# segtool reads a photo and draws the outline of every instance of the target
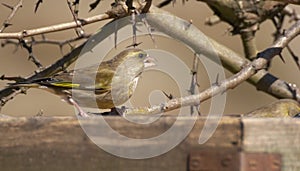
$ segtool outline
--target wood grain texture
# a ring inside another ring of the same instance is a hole
[[[167,170],[182,171],[187,169],[187,159],[190,151],[206,148],[215,148],[239,150],[241,147],[241,122],[239,118],[234,118],[224,117],[220,122],[216,131],[210,139],[203,145],[198,145],[198,140],[200,132],[205,122],[206,118],[198,118],[195,125],[187,138],[172,150],[162,155],[153,158],[140,160],[135,160],[120,158],[112,155],[104,151],[94,144],[82,130],[82,129],[76,117],[44,117],[20,118],[0,117],[0,131],[1,135],[0,146],[0,163],[1,171],[12,170],[29,170],[33,171],[38,170],[48,171],[59,170],[129,170],[135,171],[144,170]],[[106,120],[114,129],[123,134],[129,134],[135,138],[141,138],[155,136],[165,131],[178,119],[180,124],[185,125],[187,117],[181,118],[171,117],[162,117],[150,125],[145,126],[136,124],[132,124],[120,117],[105,117]],[[81,124],[91,125],[95,124],[95,118],[81,120]]]
[[[266,118],[268,119],[259,118],[261,119],[249,118],[242,119],[243,125],[243,150],[247,152],[255,152],[276,153],[280,153],[282,157],[283,165],[282,169],[285,171],[296,171],[300,170],[300,119]]]

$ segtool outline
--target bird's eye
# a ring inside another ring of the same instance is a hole
[[[143,58],[144,56],[144,54],[139,54],[139,58]]]

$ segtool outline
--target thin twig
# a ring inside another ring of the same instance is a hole
[[[132,37],[133,41],[132,39],[132,44],[128,45],[127,48],[131,47],[135,47],[134,48],[139,45],[142,43],[140,41],[138,44],[137,39],[137,34],[136,36],[137,29],[136,25],[137,25],[136,15],[136,11],[137,13],[138,11],[134,9],[131,9],[131,15],[132,31]]]
[[[191,72],[192,76],[191,83],[190,87],[189,92],[191,95],[195,95],[196,86],[197,87],[199,87],[198,78],[197,80],[198,74],[198,64],[199,60],[198,58],[198,54],[195,53],[194,55],[193,66]],[[198,115],[202,115],[200,113],[200,104],[195,105],[191,106],[190,105],[191,116],[194,112],[194,109],[195,107],[198,113]]]
[[[78,25],[82,25],[82,26],[100,21],[106,20],[111,18],[111,16],[107,14],[102,14],[87,18],[86,18],[76,22],[72,21],[73,22],[64,23],[40,28],[28,30],[24,30],[20,32],[12,33],[0,33],[0,39],[22,39],[27,37],[31,37],[35,35],[45,34],[48,33],[61,31],[71,29],[78,27]]]
[[[287,45],[287,49],[292,57],[298,68],[300,71],[300,63],[299,58],[294,52],[289,45],[288,47]]]
[[[0,99],[0,111],[1,109],[7,102],[11,100],[16,96],[20,94],[25,94],[26,92],[27,91],[23,88],[18,89],[14,89],[10,88],[11,92],[9,95],[4,97]]]
[[[136,38],[137,40],[136,35],[136,29],[137,31],[136,24],[136,17],[135,12],[136,11],[132,10],[131,17],[132,26],[133,36],[132,34],[133,39],[133,43],[132,43],[134,47],[135,47],[137,43]]]
[[[88,34],[86,35],[84,34],[79,37],[69,38],[71,39],[60,41],[62,40],[58,40],[50,39],[46,38],[43,34],[41,40],[32,39],[28,40],[26,39],[22,39],[24,40],[26,44],[31,44],[32,46],[41,44],[45,44],[58,45],[60,49],[61,53],[62,52],[62,48],[66,45],[84,39],[88,39],[91,35],[92,34]],[[11,39],[7,39],[9,40],[4,40],[1,44],[2,48],[3,47],[10,44],[15,46],[18,47],[20,43],[20,41],[18,41]]]
[[[114,33],[114,48],[117,48],[118,32],[118,22],[115,22]]]
[[[4,75],[3,74],[0,78],[0,80],[6,80],[10,81],[21,82],[25,80],[26,79],[20,76],[14,77],[8,77]]]
[[[274,39],[275,42],[279,36],[283,35],[285,31],[282,28],[285,20],[284,20],[286,15],[290,16],[291,17],[293,21],[298,21],[297,17],[298,15],[293,9],[292,12],[289,13],[287,8],[284,9],[286,9],[284,13],[282,14],[277,14],[272,20],[273,23],[276,29],[275,33],[273,33]],[[298,68],[299,69],[300,69],[300,65],[298,56],[297,56],[291,48],[290,46],[287,46],[287,49],[290,54],[292,57]],[[279,55],[279,56],[284,63],[285,63],[285,61],[282,55]],[[268,65],[270,65],[269,63]]]
[[[20,43],[22,46],[24,48],[28,51],[29,55],[28,60],[32,61],[38,68],[39,70],[43,69],[43,66],[40,62],[35,56],[33,53],[32,44],[28,45],[27,42],[26,44],[24,40],[20,40]],[[32,39],[32,43],[34,40],[35,39]]]
[[[13,7],[10,6],[6,4],[2,3],[5,6],[11,9],[12,10],[10,14],[7,18],[3,23],[1,28],[0,29],[0,33],[2,33],[8,26],[13,25],[10,22],[11,20],[15,15],[19,8],[21,8],[23,3],[23,0],[19,0],[19,2]]]
[[[145,16],[142,16],[141,13],[139,13],[136,9],[135,11],[137,14],[141,19],[141,20],[147,29],[149,35],[154,45],[156,45],[154,37],[152,33],[151,27],[147,21]],[[151,0],[149,0],[150,2],[148,3],[151,3]]]
[[[73,17],[74,22],[78,23],[77,24],[77,28],[75,28],[75,31],[79,38],[83,33],[84,35],[84,30],[81,24],[81,23],[76,22],[79,21],[78,14],[79,11],[78,10],[79,2],[76,2],[72,3],[68,0],[67,1],[67,2],[69,9],[70,10]],[[71,7],[74,6],[74,9]]]

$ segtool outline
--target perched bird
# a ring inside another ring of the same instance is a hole
[[[300,105],[297,101],[289,99],[282,99],[257,109],[246,114],[243,116],[250,117],[292,117],[299,117],[300,109]]]
[[[144,51],[140,49],[128,49],[123,51],[110,60],[102,62],[100,65],[94,65],[89,67],[68,71],[70,72],[64,72],[57,74],[52,77],[33,80],[31,82],[15,83],[10,86],[17,87],[31,87],[44,89],[62,97],[66,101],[75,106],[81,116],[87,116],[87,114],[83,111],[81,107],[97,108],[102,109],[111,109],[126,102],[132,95],[137,85],[138,80],[145,68],[155,65],[155,60]]]

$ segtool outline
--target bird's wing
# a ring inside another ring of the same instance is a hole
[[[111,89],[111,83],[114,73],[113,67],[110,62],[105,62],[100,65],[101,66],[95,65],[90,67],[73,70],[69,72],[66,72],[58,74],[53,77],[53,81],[48,81],[47,83],[51,84],[52,86],[56,86],[64,88],[70,88],[90,90],[95,90],[103,92]]]
[[[29,82],[21,82],[12,84],[9,86],[26,87],[36,87],[43,86],[51,88],[66,89],[70,89],[89,90],[94,91],[98,93],[102,93],[107,92],[111,90],[111,85],[112,79],[114,75],[114,68],[116,68],[116,63],[112,60],[102,62],[100,66],[96,65],[84,68],[73,70],[66,72],[59,73],[53,76],[54,77],[42,78],[36,79]]]

